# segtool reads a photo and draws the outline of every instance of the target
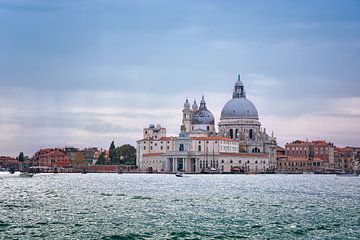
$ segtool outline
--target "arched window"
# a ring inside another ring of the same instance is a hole
[[[184,144],[180,144],[179,149],[179,151],[184,151]]]
[[[233,133],[233,129],[230,129],[229,135],[230,133],[230,138],[234,138]]]
[[[236,129],[235,132],[235,138],[238,138],[238,129]]]
[[[210,126],[207,126],[207,131],[211,130],[210,129]]]
[[[224,160],[221,160],[221,163],[224,163]]]
[[[230,160],[230,163],[233,163],[233,160]]]
[[[252,149],[252,153],[260,153],[260,149],[256,147]]]
[[[201,152],[201,145],[198,146],[198,151]]]
[[[253,129],[250,129],[249,134],[249,138],[252,139],[253,139]]]

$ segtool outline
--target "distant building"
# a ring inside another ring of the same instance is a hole
[[[238,81],[236,81],[233,92],[233,97],[223,107],[219,124],[219,133],[215,129],[215,120],[213,115],[207,107],[203,96],[199,107],[195,100],[191,107],[187,98],[182,111],[183,115],[181,130],[178,137],[167,137],[165,128],[151,124],[148,128],[144,128],[143,133],[143,139],[137,141],[137,165],[140,170],[172,173],[180,170],[190,173],[213,172],[244,172],[248,173],[265,172],[274,172],[276,165],[276,139],[273,135],[269,136],[261,126],[256,108],[252,102],[246,98],[245,88],[239,76]]]
[[[351,147],[343,147],[345,148],[336,147],[335,150],[335,167],[337,171],[344,171],[350,173],[355,172],[359,172],[360,168],[359,169],[360,163],[360,150],[359,148]]]
[[[3,168],[8,168],[16,166],[16,168],[19,164],[18,160],[16,158],[5,156],[0,156],[0,167]]]
[[[287,156],[285,157],[279,158],[278,162],[277,163],[277,172],[280,173],[302,173],[306,172],[317,173],[325,173],[325,170],[327,166],[326,161],[323,160],[319,158],[313,158],[309,159],[304,157],[297,157]]]
[[[98,158],[101,153],[101,151],[97,148],[93,147],[91,148],[86,148],[82,150],[81,151],[84,159],[84,163],[89,166],[94,165],[98,159]]]
[[[285,145],[285,156],[279,157],[278,155],[277,170],[279,172],[297,173],[302,171],[317,172],[325,173],[328,172],[334,172],[335,168],[334,151],[334,147],[333,143],[329,143],[324,141],[305,141],[297,140],[292,142]]]
[[[72,165],[76,163],[79,150],[80,149],[73,147],[75,146],[65,146],[64,151],[67,155],[69,159],[69,160]]]
[[[57,148],[48,148],[44,149],[41,149],[33,155],[32,161],[33,165],[37,166],[54,167],[70,167],[71,163],[67,154],[63,149]]]

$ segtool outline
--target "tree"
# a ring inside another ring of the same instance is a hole
[[[105,152],[101,152],[101,153],[98,158],[96,164],[97,165],[104,165],[106,161],[106,154]]]
[[[120,147],[116,148],[115,154],[115,158],[118,162],[120,164],[136,165],[136,148],[129,144],[125,144]]]
[[[23,163],[25,159],[24,156],[23,152],[20,152],[20,153],[17,159],[19,162]]]
[[[75,152],[74,164],[76,165],[80,165],[85,164],[85,161],[84,156],[82,152]]]
[[[109,149],[109,155],[111,163],[114,163],[115,161],[115,154],[116,148],[114,142],[115,141],[112,141]]]

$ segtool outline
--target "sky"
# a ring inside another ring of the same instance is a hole
[[[233,86],[239,73],[247,91],[247,98],[253,102],[257,108],[262,125],[269,134],[273,131],[280,145],[299,139],[326,140],[338,146],[360,146],[360,0],[334,1],[329,0],[299,1],[214,1],[131,0],[127,1],[65,0],[60,1],[42,0],[0,0],[0,155],[16,156],[21,151],[30,156],[40,148],[71,146],[108,148],[113,139],[117,146],[127,143],[135,145],[137,139],[142,139],[142,129],[152,123],[167,127],[167,135],[177,135],[181,126],[182,107],[186,98],[200,100],[203,93],[209,110],[214,114],[217,125],[222,108],[231,97]]]

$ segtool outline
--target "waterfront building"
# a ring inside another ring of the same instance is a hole
[[[179,135],[170,137],[166,136],[166,129],[158,125],[150,124],[149,128],[144,128],[143,133],[143,139],[137,141],[137,165],[141,171],[173,173],[180,170],[190,173],[215,172],[242,172],[247,173],[274,172],[276,165],[276,139],[273,135],[269,136],[266,132],[266,128],[262,129],[257,110],[255,106],[251,101],[247,99],[244,85],[239,76],[235,84],[233,90],[232,98],[225,104],[221,112],[220,121],[218,125],[220,131],[216,132],[214,115],[207,107],[204,95],[200,102],[200,107],[195,100],[191,106],[187,98],[182,109],[182,123]]]
[[[360,168],[359,169],[360,163],[360,150],[359,148],[351,147],[343,147],[345,148],[336,147],[335,150],[335,167],[337,171],[347,172],[350,173],[355,172],[359,172]]]
[[[92,148],[85,148],[82,150],[81,151],[84,161],[85,164],[90,166],[91,165],[95,165],[98,158],[101,153],[101,152],[98,148],[94,147],[90,147]]]
[[[318,158],[313,158],[309,159],[304,157],[283,156],[279,158],[278,157],[277,166],[277,172],[280,173],[289,173],[293,174],[300,173],[307,173],[305,172],[314,173],[325,173],[325,170],[327,166],[328,166],[326,161],[322,159]]]
[[[37,152],[36,152],[32,158],[32,164],[36,166],[55,167],[57,168],[62,167],[68,167],[72,164],[71,163],[67,154],[63,149],[57,148],[44,148],[46,149],[41,149]]]
[[[335,148],[333,143],[328,142],[321,140],[310,141],[306,140],[306,141],[297,140],[292,142],[285,145],[285,153],[289,161],[292,159],[299,159],[303,162],[307,160],[311,166],[314,166],[313,171],[318,172],[318,171],[323,172],[334,172],[335,170],[334,150]],[[285,163],[278,161],[278,165],[279,172],[281,168],[281,164],[283,167]],[[318,166],[322,165],[322,169],[318,170]],[[295,171],[299,171],[296,168]],[[320,161],[315,161],[317,159]],[[291,162],[287,164],[292,164]],[[304,165],[308,166],[308,164]],[[312,169],[308,169],[309,171]]]
[[[7,156],[0,156],[0,168],[8,168],[16,166],[17,167],[19,165],[19,161],[15,158]]]

